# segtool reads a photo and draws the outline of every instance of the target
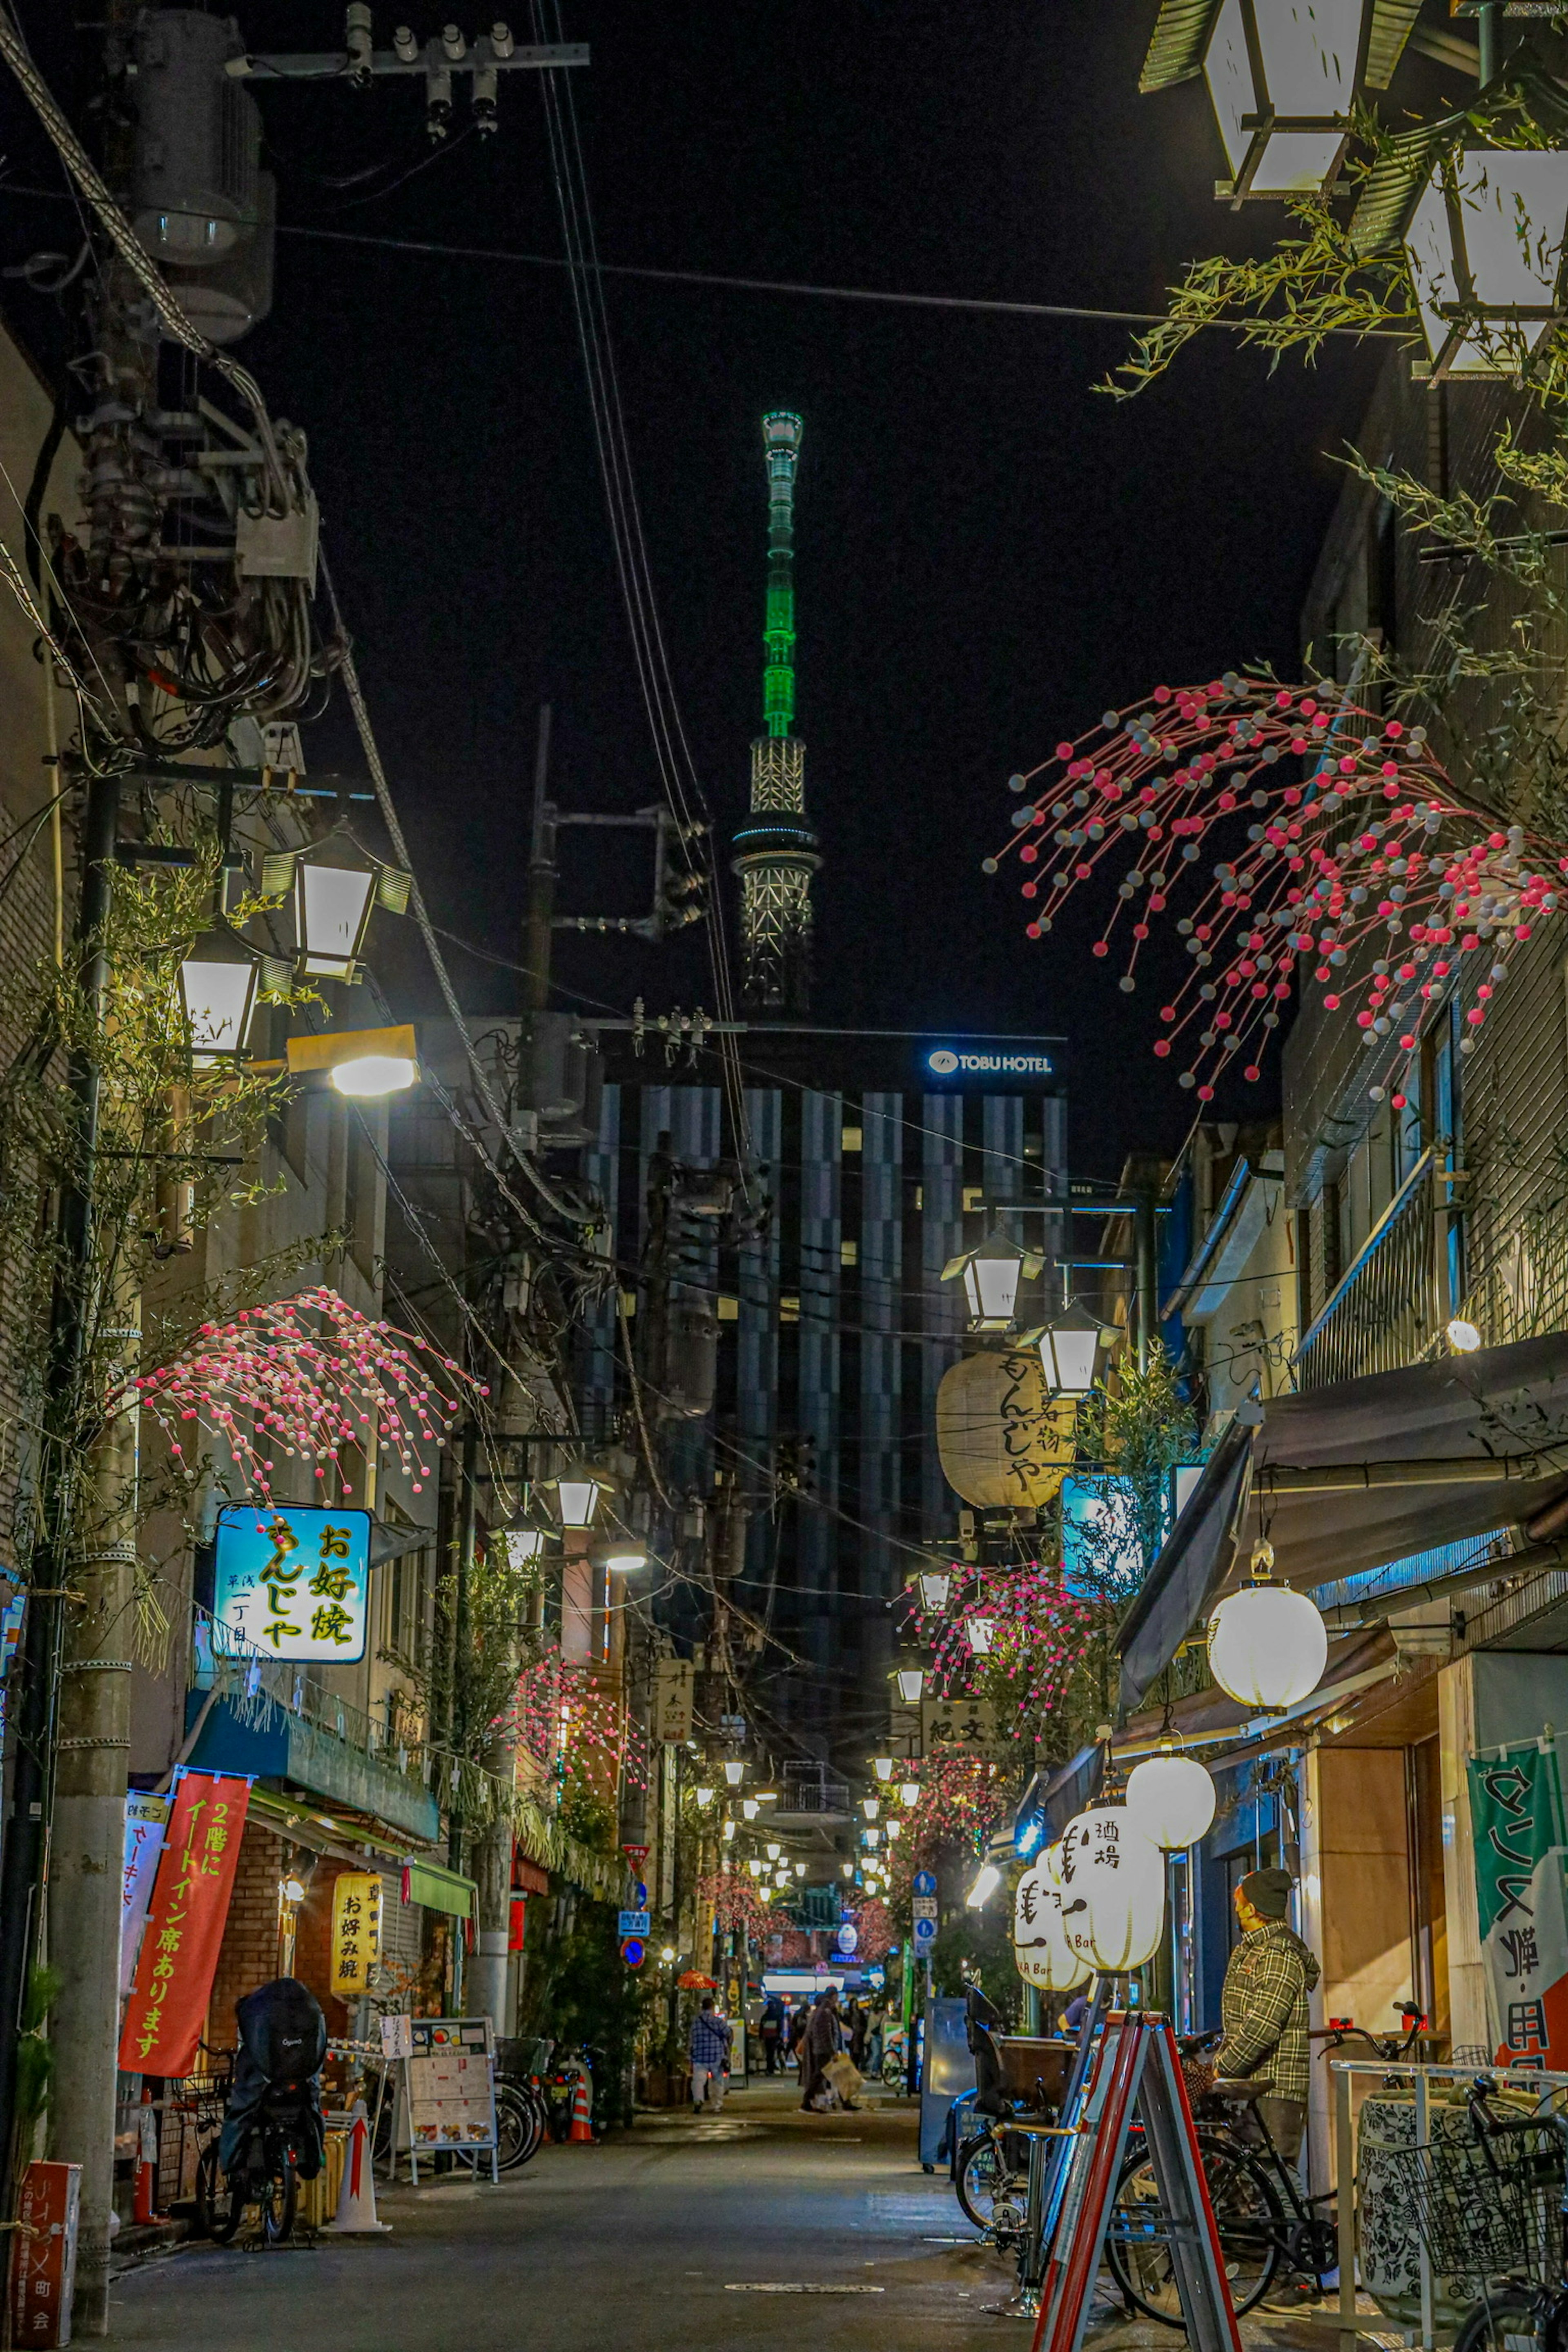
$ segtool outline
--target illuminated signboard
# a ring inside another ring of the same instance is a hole
[[[252,1650],[290,1660],[353,1663],[363,1657],[367,1638],[370,1514],[363,1510],[257,1504],[225,1507],[219,1513],[216,1549],[214,1619]]]
[[[1052,1055],[1042,1052],[1002,1048],[987,1051],[940,1045],[927,1051],[923,1057],[926,1069],[938,1078],[967,1076],[1025,1077],[1050,1077],[1056,1075]]]

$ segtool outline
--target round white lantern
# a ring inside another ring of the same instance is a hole
[[[1155,1845],[1170,1851],[1194,1846],[1207,1832],[1215,1812],[1216,1790],[1211,1776],[1197,1759],[1166,1751],[1141,1761],[1128,1777],[1124,1808],[1136,1824]]]
[[[1042,1849],[1035,1866],[1046,1884],[1059,1889],[1061,1885],[1062,1840],[1058,1840]]]
[[[1015,1895],[1014,1946],[1016,1965],[1025,1980],[1045,1990],[1066,1991],[1083,1982],[1089,1972],[1087,1965],[1068,1948],[1062,1927],[1060,1890],[1047,1880],[1038,1864],[1021,1877]]]
[[[1123,1972],[1140,1967],[1151,1958],[1160,1943],[1164,1919],[1165,1857],[1121,1807],[1110,1807],[1080,1813],[1069,1824],[1063,1837],[1060,1872],[1063,1931],[1069,1949],[1086,1965],[1104,1972]]]
[[[1244,1704],[1268,1710],[1285,1709],[1306,1698],[1320,1683],[1327,1659],[1328,1636],[1324,1619],[1308,1595],[1267,1581],[1242,1589],[1221,1601],[1209,1623],[1209,1664],[1220,1687]]]

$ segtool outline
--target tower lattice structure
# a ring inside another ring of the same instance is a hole
[[[744,1002],[752,1011],[804,1013],[809,1009],[812,926],[811,877],[821,862],[805,813],[805,744],[792,732],[795,713],[794,547],[794,499],[804,421],[792,412],[766,414],[763,427],[769,490],[769,554],[764,630],[763,733],[752,742],[749,819],[733,835],[733,868],[741,881]]]

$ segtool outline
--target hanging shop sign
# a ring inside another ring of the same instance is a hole
[[[332,1885],[332,1948],[331,1989],[334,1993],[355,2000],[371,1989],[381,1951],[383,1883],[379,1873],[345,1872],[340,1874]]]
[[[171,1809],[171,1799],[132,1790],[125,1799],[120,1955],[120,1998],[122,2003],[129,1995]]]
[[[669,1658],[658,1661],[655,1665],[653,1736],[657,1742],[683,1746],[692,1736],[694,1671],[691,1660]]]
[[[966,1502],[980,1507],[1037,1508],[1054,1498],[1075,1455],[1076,1400],[1053,1400],[1037,1350],[973,1354],[949,1369],[939,1385],[935,1410],[939,1454],[943,1477]]]
[[[248,1649],[290,1660],[353,1664],[364,1656],[367,1636],[371,1514],[363,1510],[246,1504],[221,1508],[216,1530],[214,1614],[218,1625],[235,1634]]]
[[[249,1777],[216,1774],[186,1767],[177,1771],[172,1811],[157,1871],[121,2038],[119,2063],[127,2070],[181,2078],[192,2069],[204,2026],[229,1906],[251,1787]]]
[[[1005,1760],[1011,1750],[993,1701],[957,1697],[923,1700],[921,1705],[922,1751],[927,1758],[938,1753],[959,1753],[987,1760]]]
[[[1496,1760],[1471,1759],[1468,1778],[1480,1933],[1500,2064],[1538,2057],[1553,2069],[1568,2065],[1568,1916],[1565,1912],[1563,1807],[1555,1748],[1533,1742],[1504,1751]]]

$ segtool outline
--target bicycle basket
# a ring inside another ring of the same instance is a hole
[[[1543,2128],[1516,2135],[1496,2147],[1447,2139],[1382,2152],[1384,2190],[1410,2209],[1438,2274],[1494,2275],[1520,2270],[1542,2277],[1554,2269],[1557,2220],[1563,2181],[1563,2147],[1555,2132]]]

